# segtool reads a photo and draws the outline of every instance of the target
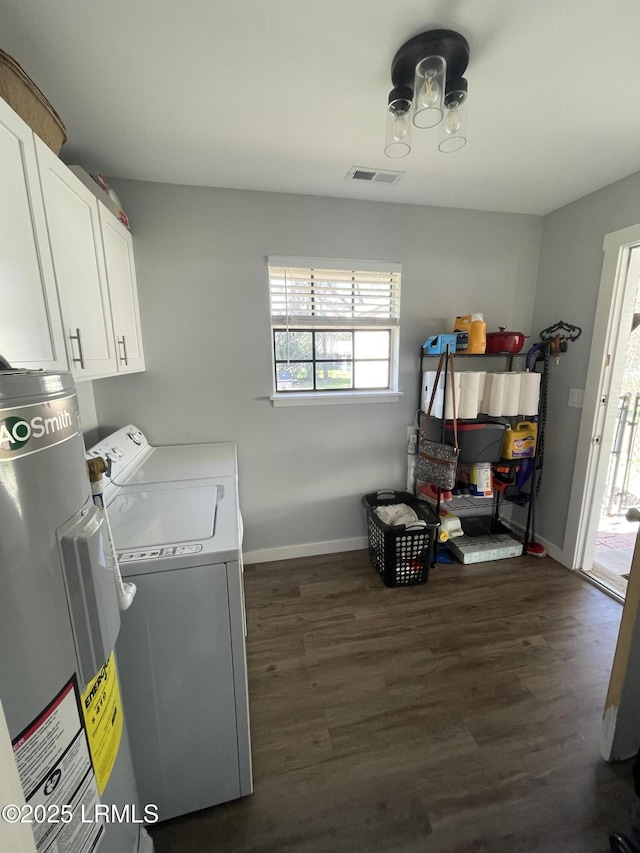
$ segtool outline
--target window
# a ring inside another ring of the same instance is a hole
[[[270,257],[269,274],[274,376],[274,401],[312,398],[325,402],[335,401],[346,402],[365,396],[391,395],[397,400],[397,363],[401,265],[359,261]]]

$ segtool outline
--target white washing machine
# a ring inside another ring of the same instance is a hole
[[[142,802],[157,804],[160,821],[250,794],[252,789],[241,548],[242,530],[238,499],[236,450],[234,442],[152,447],[140,430],[130,424],[108,436],[88,451],[87,457],[102,455],[111,465],[110,476],[106,477],[104,496],[123,579],[136,584],[137,594],[129,611],[122,613],[122,626],[117,648],[124,699],[129,708],[129,726],[134,744],[133,762]]]

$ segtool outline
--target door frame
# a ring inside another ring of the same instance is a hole
[[[608,457],[614,436],[617,407],[609,404],[619,392],[625,363],[626,347],[621,348],[622,334],[626,319],[631,320],[637,287],[629,285],[633,249],[640,244],[640,224],[606,234],[603,241],[604,254],[597,307],[593,332],[569,507],[564,552],[571,557],[571,569],[583,568],[586,561],[592,560],[595,543],[594,522],[596,531],[600,510],[600,500],[605,486]],[[640,270],[640,251],[633,258],[633,265]]]

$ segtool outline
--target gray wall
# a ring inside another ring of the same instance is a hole
[[[428,334],[450,330],[454,314],[484,311],[489,330],[499,325],[530,332],[542,226],[540,217],[276,194],[113,181],[132,224],[147,367],[147,373],[94,382],[96,409],[102,433],[132,421],[147,432],[152,443],[200,442],[234,440],[238,442],[241,500],[246,529],[245,551],[262,558],[315,550],[358,545],[365,532],[361,495],[381,487],[403,488],[406,481],[406,427],[413,421],[418,402],[418,359],[420,346]],[[268,398],[272,390],[266,257],[270,254],[387,260],[403,263],[400,374],[401,402],[274,409]]]
[[[544,222],[533,324],[536,333],[560,320],[579,326],[583,329],[582,335],[561,358],[559,366],[552,359],[549,390],[549,409],[543,484],[536,512],[537,530],[547,540],[563,550],[562,560],[571,566],[576,530],[565,531],[575,460],[576,447],[582,410],[568,407],[569,389],[585,387],[603,258],[602,245],[605,234],[640,223],[640,172],[587,196],[546,216]]]
[[[98,418],[96,409],[93,382],[76,382],[77,399],[81,417],[82,429],[86,448],[89,448],[99,440],[99,431]]]

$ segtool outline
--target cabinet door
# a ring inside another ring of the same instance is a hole
[[[14,367],[59,370],[68,368],[63,339],[63,331],[48,241],[32,131],[0,97],[0,223],[0,352]]]
[[[36,138],[36,149],[51,249],[65,332],[65,341],[72,373],[78,381],[117,373],[110,306],[108,297],[97,200],[46,145]]]
[[[131,372],[145,370],[141,333],[132,237],[126,227],[103,205],[99,202],[99,209],[107,277],[114,331],[118,372]]]

